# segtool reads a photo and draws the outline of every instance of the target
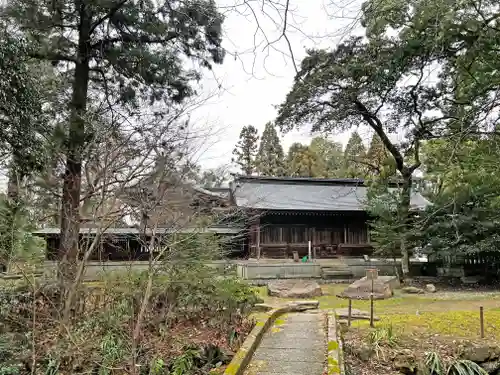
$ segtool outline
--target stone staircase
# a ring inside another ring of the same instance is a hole
[[[323,279],[328,280],[333,280],[341,282],[344,281],[350,281],[353,277],[353,273],[347,265],[343,264],[326,264],[321,267],[321,274]]]

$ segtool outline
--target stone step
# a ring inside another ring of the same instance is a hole
[[[322,274],[324,278],[330,278],[328,279],[337,278],[348,278],[352,276],[353,276],[352,271],[348,269],[340,270],[333,270],[329,269],[331,270],[322,270]]]
[[[351,269],[347,266],[329,266],[327,267],[322,267],[321,270],[324,271],[332,270],[339,271],[346,271]]]

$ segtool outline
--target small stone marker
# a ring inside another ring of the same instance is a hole
[[[366,270],[366,278],[369,280],[374,280],[378,279],[378,269],[371,268]]]

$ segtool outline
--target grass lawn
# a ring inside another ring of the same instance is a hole
[[[479,312],[480,305],[484,307],[485,337],[500,340],[500,292],[482,292],[478,293],[470,292],[438,292],[433,294],[417,295],[402,294],[400,290],[396,290],[393,299],[374,301],[375,313],[381,320],[375,326],[385,326],[390,325],[401,334],[434,334],[458,337],[479,337],[480,333]],[[324,296],[318,298],[321,309],[329,309],[349,306],[347,300],[335,296],[346,288],[346,284],[331,284],[322,286]],[[257,287],[257,292],[267,303],[282,303],[287,300],[266,296],[266,287]],[[352,301],[353,308],[369,311],[370,301]],[[366,321],[354,321],[352,327],[362,329],[369,326]]]

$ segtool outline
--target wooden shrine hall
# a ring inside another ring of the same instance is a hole
[[[368,227],[369,216],[366,210],[367,188],[362,179],[287,178],[243,176],[235,179],[230,188],[232,203],[246,212],[248,225],[248,236],[247,249],[250,258],[291,258],[295,256],[302,257],[308,255],[310,245],[316,258],[333,258],[341,256],[361,256],[372,252]],[[411,210],[422,210],[430,203],[419,193],[413,193],[411,199]]]

